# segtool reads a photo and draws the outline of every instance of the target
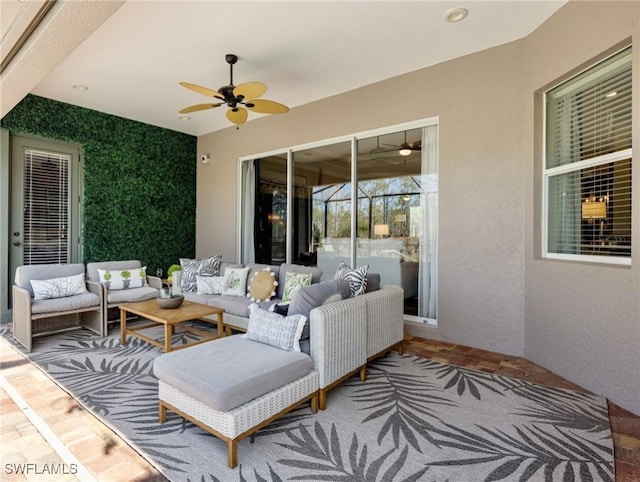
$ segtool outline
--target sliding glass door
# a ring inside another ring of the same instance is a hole
[[[369,265],[369,272],[380,274],[381,283],[402,286],[405,296],[405,316],[415,321],[435,323],[437,315],[437,201],[438,197],[437,148],[437,124],[357,135],[351,138],[291,149],[284,153],[245,160],[242,164],[242,216],[241,245],[242,261],[276,264],[284,261],[320,267],[325,273],[333,273],[342,261],[351,266]]]

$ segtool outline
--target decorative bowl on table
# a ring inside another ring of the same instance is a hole
[[[163,298],[159,297],[155,299],[159,307],[165,309],[174,309],[179,307],[183,303],[184,297],[183,295],[179,295],[175,296],[172,296],[168,298]]]

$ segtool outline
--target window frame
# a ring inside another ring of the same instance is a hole
[[[622,47],[618,48],[599,59],[591,62],[585,67],[561,80],[554,83],[542,92],[542,163],[541,168],[542,172],[541,249],[542,259],[582,262],[593,264],[601,264],[631,266],[634,246],[632,239],[630,256],[570,254],[553,252],[549,251],[549,207],[550,203],[549,194],[549,185],[551,178],[568,173],[579,173],[584,169],[596,167],[630,159],[633,165],[632,147],[618,151],[575,162],[547,168],[548,141],[547,134],[548,123],[547,110],[547,96],[550,92],[584,73],[594,69],[608,60],[626,50],[630,51],[631,61],[633,62],[633,53],[631,44],[627,44]],[[633,212],[630,219],[633,225]],[[632,90],[634,84],[632,75]],[[633,206],[633,198],[630,205]]]

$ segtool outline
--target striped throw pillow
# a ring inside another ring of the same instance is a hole
[[[337,270],[334,279],[343,279],[348,282],[351,290],[352,296],[356,296],[365,293],[367,285],[367,274],[369,266],[366,265],[355,268],[351,268],[342,261]]]

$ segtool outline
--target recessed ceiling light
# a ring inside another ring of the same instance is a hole
[[[179,118],[179,119],[184,121],[189,120],[191,119],[189,118],[191,117],[182,115],[177,117]]]
[[[608,93],[604,96],[607,98],[610,98],[616,96],[617,94],[617,92],[615,91],[613,91]]]
[[[76,90],[82,91],[86,91],[89,89],[88,86],[81,84],[71,84],[71,87]]]
[[[453,23],[458,22],[464,19],[468,16],[468,10],[464,8],[459,7],[448,10],[444,15],[444,19],[448,22]]]

